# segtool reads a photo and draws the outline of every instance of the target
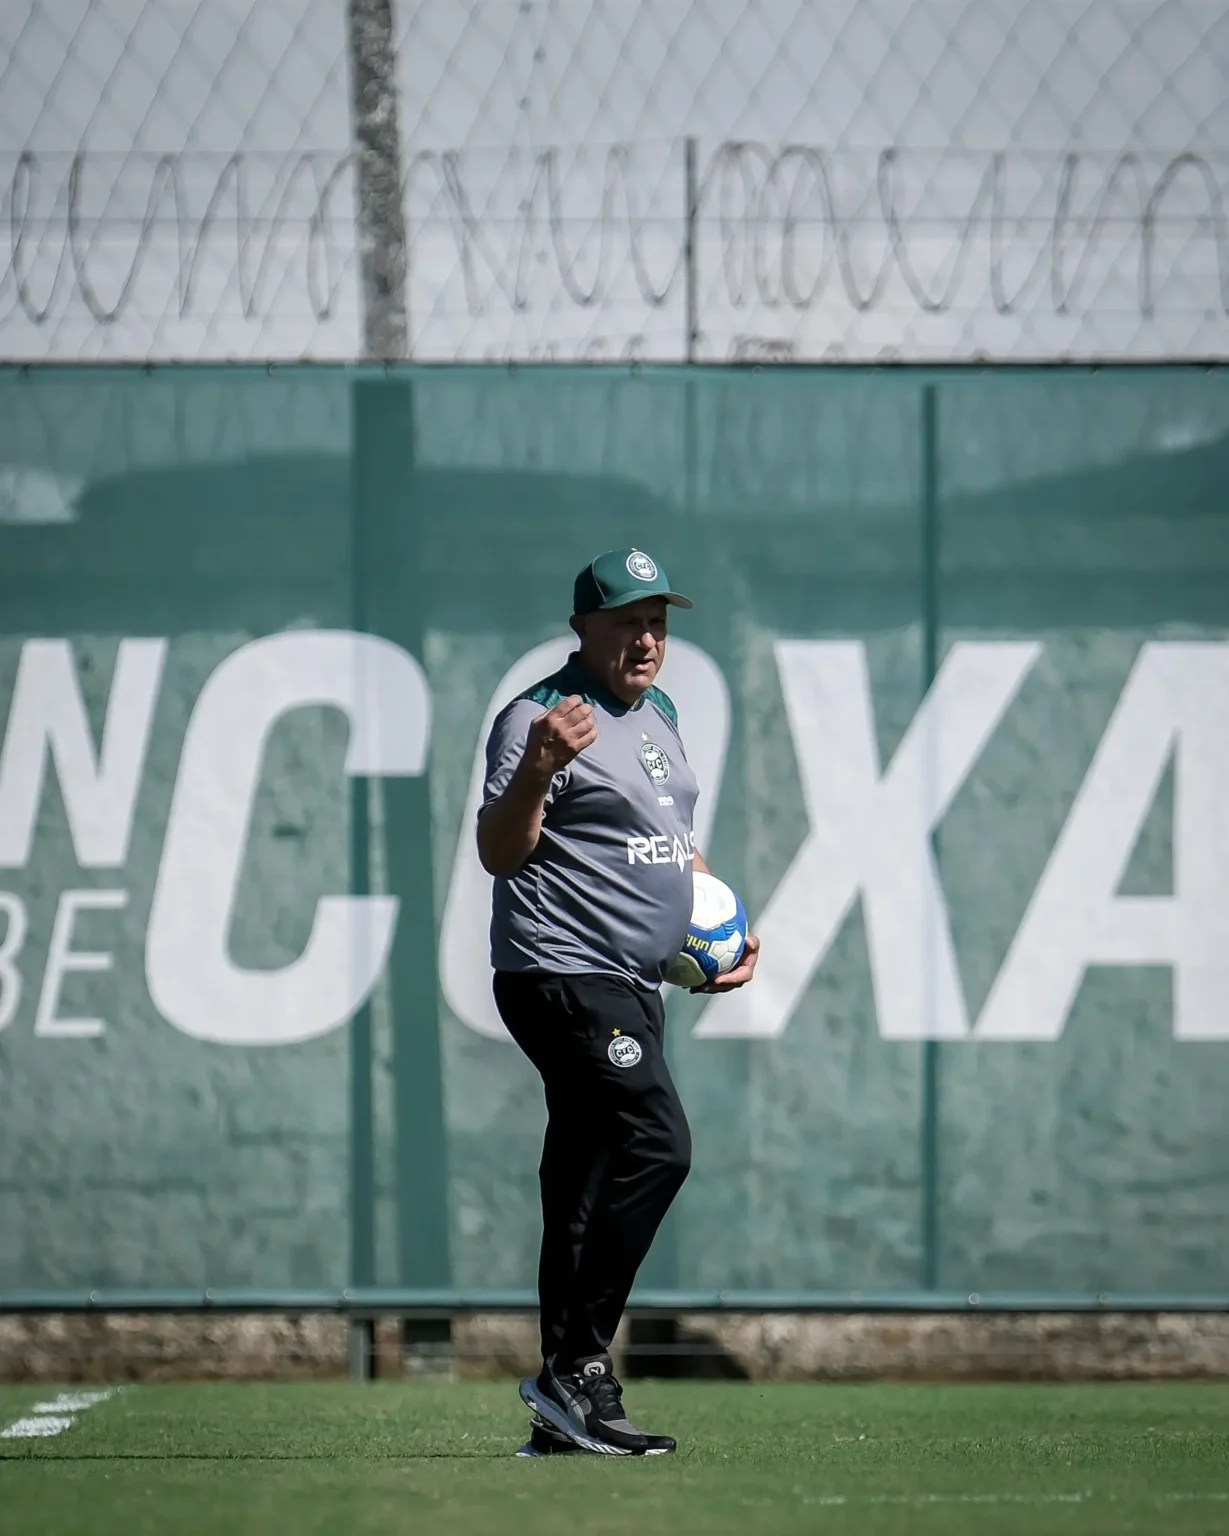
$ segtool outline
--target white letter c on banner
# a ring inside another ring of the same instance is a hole
[[[344,768],[347,776],[416,775],[423,771],[430,728],[430,695],[419,662],[391,642],[372,636],[339,632],[294,632],[254,641],[232,654],[212,674],[198,698],[185,738],[147,932],[146,967],[150,999],[171,1024],[194,1039],[241,1046],[292,1044],[316,1038],[344,1023],[370,994],[387,960],[398,914],[396,898],[332,896],[319,900],[308,946],[298,959],[279,970],[249,970],[235,965],[228,955],[227,940],[267,738],[281,716],[298,708],[325,705],[343,709],[352,727]]]

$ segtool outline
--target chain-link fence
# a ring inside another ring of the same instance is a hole
[[[21,0],[0,9],[0,198],[0,352],[10,358],[187,358],[345,356],[355,351],[357,302],[354,280],[345,17],[338,0],[209,1],[194,7],[166,0]]]
[[[0,13],[0,354],[10,359],[344,358],[366,353],[452,359],[1214,359],[1229,356],[1229,11],[1202,0],[468,0],[13,0]]]

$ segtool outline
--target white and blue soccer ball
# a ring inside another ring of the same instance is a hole
[[[748,928],[746,914],[738,895],[723,882],[710,874],[696,872],[693,876],[693,914],[683,949],[667,971],[666,980],[677,987],[703,986],[731,970],[738,962],[745,946]]]

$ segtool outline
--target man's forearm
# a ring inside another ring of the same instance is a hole
[[[537,846],[551,781],[522,768],[517,769],[504,792],[482,812],[478,822],[477,837],[479,857],[484,869],[493,876],[510,876],[517,871]]]
[[[711,874],[712,872],[703,857],[698,848],[693,848],[693,872],[705,874]]]

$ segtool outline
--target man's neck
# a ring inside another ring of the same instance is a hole
[[[570,662],[582,672],[590,684],[590,691],[595,698],[609,706],[622,710],[635,709],[640,702],[643,695],[638,694],[629,699],[616,692],[601,676],[585,655],[583,648],[572,654]]]

